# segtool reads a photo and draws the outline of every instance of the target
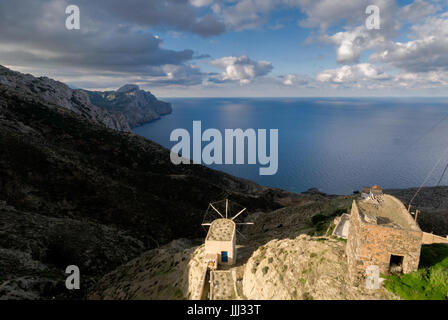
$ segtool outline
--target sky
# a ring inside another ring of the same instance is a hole
[[[17,71],[50,77],[64,82],[73,87],[94,90],[114,90],[128,83],[136,84],[160,97],[262,97],[439,96],[448,96],[448,0],[189,0],[1,0],[0,5],[0,64]],[[77,5],[80,11],[80,29],[66,29],[66,8],[70,5]],[[379,19],[373,19],[380,29],[367,28],[366,21],[372,22],[372,11],[366,12],[367,6],[377,6]]]

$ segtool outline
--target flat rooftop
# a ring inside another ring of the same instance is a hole
[[[390,195],[384,194],[379,197],[379,202],[371,199],[359,200],[355,201],[361,214],[365,215],[363,220],[367,223],[408,230],[421,231],[417,224],[407,210],[401,201]]]
[[[215,241],[231,241],[233,238],[235,230],[235,224],[232,220],[228,219],[217,219],[212,222],[206,238],[206,240]]]
[[[235,299],[236,297],[234,282],[233,276],[231,271],[227,270],[228,271],[224,271],[218,270],[220,271],[212,271],[210,274],[210,282],[211,280],[210,286],[211,300],[228,300]]]

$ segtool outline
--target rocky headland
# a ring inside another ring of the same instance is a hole
[[[100,92],[90,91],[85,91],[88,95],[92,103],[113,113],[119,113],[123,114],[131,128],[136,127],[143,124],[160,118],[161,115],[165,115],[172,112],[172,108],[170,103],[164,102],[159,100],[152,94],[148,91],[141,90],[137,85],[133,85],[127,84],[115,91]]]

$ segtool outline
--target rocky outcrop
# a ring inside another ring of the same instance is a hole
[[[256,250],[246,264],[243,279],[243,291],[246,298],[253,300],[298,300],[328,300],[395,299],[394,295],[390,293],[383,287],[378,290],[368,290],[363,286],[355,286],[351,285],[347,275],[347,264],[344,251],[346,243],[333,239],[318,238],[302,235],[294,239],[273,240]]]
[[[123,114],[117,112],[113,113],[107,111],[92,104],[89,99],[88,95],[82,90],[73,90],[64,83],[50,79],[46,77],[40,77],[38,78],[28,74],[24,74],[10,70],[0,65],[0,90],[11,89],[24,97],[31,98],[64,107],[96,123],[104,125],[109,128],[119,131],[125,131],[129,133],[130,129],[126,119]]]
[[[111,112],[115,113],[118,112],[123,114],[131,127],[135,127],[159,118],[162,115],[168,114],[172,112],[171,104],[159,100],[148,91],[141,90],[137,85],[127,84],[115,91],[99,92],[89,91],[85,91],[89,96],[92,103]]]

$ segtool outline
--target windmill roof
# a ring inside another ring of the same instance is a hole
[[[228,219],[217,219],[212,222],[206,238],[206,240],[215,241],[231,241],[233,238],[235,231],[235,224],[232,220]]]

